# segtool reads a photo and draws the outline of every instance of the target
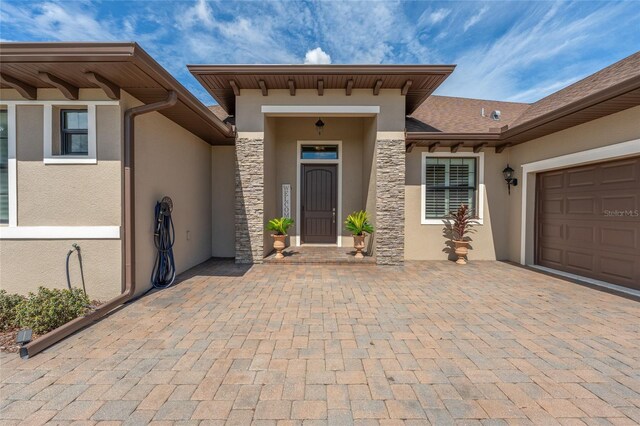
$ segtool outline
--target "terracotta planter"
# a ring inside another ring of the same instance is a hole
[[[354,247],[356,251],[355,256],[356,259],[363,259],[364,257],[362,250],[364,249],[365,245],[365,235],[353,235],[354,241]]]
[[[273,248],[276,250],[276,254],[275,259],[283,259],[284,257],[285,256],[281,253],[285,248],[285,240],[287,236],[288,235],[278,235],[272,234],[272,236],[274,240]]]
[[[467,263],[466,261],[466,257],[468,254],[468,250],[469,242],[467,241],[455,241],[454,239],[455,249],[455,253],[458,257],[456,261],[457,264],[461,264],[463,265]]]

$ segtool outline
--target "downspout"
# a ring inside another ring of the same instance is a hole
[[[124,118],[124,215],[123,236],[125,270],[124,275],[124,289],[121,294],[101,305],[96,310],[75,319],[53,330],[30,343],[20,348],[20,356],[24,359],[31,357],[75,332],[97,321],[116,308],[133,298],[136,289],[135,280],[135,201],[134,158],[135,136],[134,125],[136,116],[165,109],[175,105],[178,99],[177,92],[170,90],[165,100],[131,108],[125,111]]]

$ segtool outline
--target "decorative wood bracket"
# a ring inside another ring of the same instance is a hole
[[[39,72],[38,77],[43,81],[55,87],[68,99],[73,100],[77,100],[79,96],[79,88],[64,80],[56,76],[46,72]]]
[[[482,151],[488,144],[489,143],[481,143],[477,145],[476,144],[473,148],[473,152],[475,153],[478,153]]]
[[[501,153],[507,148],[511,146],[511,143],[504,143],[506,144],[497,145],[495,148],[495,152],[497,153]]]
[[[236,96],[240,96],[240,90],[235,80],[230,80],[229,83],[233,91],[235,97]]]
[[[93,72],[86,72],[85,77],[91,82],[99,86],[111,100],[116,100],[120,99],[120,87],[115,84],[101,75]]]
[[[406,147],[406,153],[411,153],[413,149],[417,144],[417,142],[410,142]]]
[[[434,142],[428,146],[428,150],[431,154],[432,153],[436,150],[436,148],[440,146],[440,142]]]
[[[289,79],[288,81],[288,85],[290,93],[291,96],[295,96],[296,92],[295,82],[293,79]]]
[[[380,79],[378,80],[377,80],[373,89],[373,95],[377,96],[377,94],[378,96],[382,85],[382,80]]]
[[[453,145],[450,148],[451,153],[457,153],[459,149],[463,146],[463,143],[457,143]]]
[[[324,81],[321,79],[317,81],[317,91],[319,96],[323,96],[324,92]]]
[[[23,97],[30,100],[34,100],[37,99],[37,88],[4,73],[0,73],[0,81],[5,84],[8,85],[17,91]]]
[[[346,86],[345,91],[346,96],[351,96],[354,83],[353,79],[348,79],[347,82]]]
[[[264,97],[268,95],[268,90],[266,84],[264,80],[259,80],[258,83]]]
[[[401,90],[401,95],[406,96],[412,84],[412,80],[407,80]]]

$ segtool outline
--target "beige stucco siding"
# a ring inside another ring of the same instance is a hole
[[[234,207],[235,199],[235,146],[213,146],[211,149],[211,170],[212,198],[211,202],[212,210],[212,216],[211,220],[212,226],[212,257],[235,257],[235,211]]]
[[[210,145],[159,113],[155,112],[136,117],[135,138],[136,233],[136,289],[139,294],[150,287],[150,277],[156,252],[153,240],[154,226],[154,206],[164,196],[171,197],[174,205],[172,215],[176,231],[174,250],[176,266],[178,273],[196,265],[210,258],[212,249],[211,238],[212,201],[211,164],[211,149]],[[126,100],[128,108],[139,103],[127,96]]]
[[[119,105],[104,105],[96,107],[97,164],[44,164],[44,110],[43,105],[16,105],[16,133],[17,229],[24,227],[121,226],[121,111]],[[10,292],[23,293],[36,290],[40,286],[59,288],[66,288],[65,258],[73,243],[77,243],[81,248],[87,290],[91,298],[106,300],[121,293],[121,239],[2,239],[0,243],[0,286]],[[56,89],[38,89],[38,100],[67,102]],[[79,106],[83,101],[108,100],[101,90],[81,89]],[[75,253],[71,259],[71,281],[73,286],[82,286]],[[0,96],[3,100],[23,100],[15,91],[3,89]],[[53,133],[59,129],[54,123]]]
[[[263,96],[260,90],[243,89],[240,96],[236,97],[236,124],[239,132],[264,132],[264,123],[263,114],[261,109],[263,105],[279,105],[290,106],[294,105],[315,106],[321,105],[326,106],[380,106],[377,123],[377,131],[393,132],[404,131],[405,125],[405,97],[400,95],[400,90],[383,89],[378,96],[374,96],[371,90],[365,89],[357,89],[353,91],[351,96],[345,96],[345,91],[340,89],[331,89],[325,90],[323,96],[318,96],[317,90],[297,90],[295,96],[291,96],[288,90],[270,90],[267,96]]]
[[[43,106],[19,105],[16,110],[17,130],[17,169],[18,225],[23,226],[119,226],[121,221],[121,133],[120,108],[116,106],[96,106],[97,150],[98,160],[97,164],[44,164],[43,159]]]
[[[640,106],[638,106],[586,123],[518,145],[508,149],[511,165],[516,172],[518,178],[522,179],[522,169],[520,165],[537,161],[588,150],[618,143],[640,139]],[[508,200],[509,217],[508,228],[508,259],[520,262],[521,243],[522,185],[512,189],[512,196]],[[528,191],[528,205],[531,210],[535,200],[535,191]],[[534,219],[532,210],[529,215],[529,228]],[[528,179],[531,184],[536,176],[532,174]],[[529,234],[529,239],[533,239],[533,233],[531,228]]]
[[[121,240],[1,240],[0,245],[0,287],[11,293],[25,294],[30,291],[35,292],[39,286],[51,288],[67,288],[65,265],[66,256],[73,243],[77,243],[81,247],[84,275],[88,295],[93,299],[105,301],[121,293]],[[77,256],[73,253],[70,261],[71,286],[81,288],[82,284]]]
[[[478,260],[499,260],[508,258],[507,230],[508,212],[505,208],[509,199],[506,184],[503,179],[501,171],[506,165],[508,158],[507,153],[496,154],[493,149],[487,149],[484,155],[484,192],[478,195],[484,197],[483,221],[482,225],[477,225],[475,233],[471,235],[472,241],[469,259]],[[445,251],[447,239],[443,235],[443,225],[421,224],[421,202],[422,153],[429,150],[425,148],[414,148],[406,157],[405,216],[405,259],[410,260],[427,260],[448,259],[449,251]],[[512,189],[511,198],[518,197]],[[461,150],[458,154],[462,155],[467,150]]]

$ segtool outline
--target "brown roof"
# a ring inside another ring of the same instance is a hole
[[[528,141],[633,107],[640,105],[640,51],[630,56],[532,104],[525,104],[432,96],[406,120],[407,139],[413,141],[445,141],[450,145],[468,141],[472,146],[485,141],[491,146],[500,145],[512,145]],[[482,118],[479,112],[483,106],[487,112],[487,105],[492,110],[498,108],[501,112],[501,121]]]
[[[210,93],[222,108],[231,115],[235,114],[235,96],[243,89],[260,89],[267,94],[270,89],[288,89],[294,94],[296,89],[316,89],[320,92],[325,89],[343,89],[347,91],[354,89],[369,89],[374,90],[387,89],[401,89],[406,97],[406,112],[411,113],[443,82],[454,69],[455,65],[188,65],[189,70]]]
[[[529,108],[529,104],[442,96],[432,95],[406,119],[406,128],[408,132],[433,132],[456,133],[477,133],[488,132],[510,124]],[[491,119],[491,112],[500,110],[500,120]],[[484,108],[484,117],[481,115]]]
[[[52,82],[62,81],[71,87],[71,93],[78,88],[93,88],[100,87],[94,79],[88,77],[87,72],[97,74],[102,80],[106,79],[112,86],[123,89],[144,103],[152,103],[166,98],[169,91],[175,91],[178,95],[178,101],[175,106],[159,111],[165,116],[211,144],[234,144],[234,136],[231,126],[224,123],[152,58],[136,43],[4,43],[0,44],[0,55],[1,69],[0,88],[14,88],[18,85],[26,88],[25,93],[35,95],[35,88],[57,87]]]

